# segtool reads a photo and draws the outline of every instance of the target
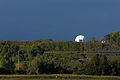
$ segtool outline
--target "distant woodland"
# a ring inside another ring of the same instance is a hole
[[[91,40],[87,42],[83,42],[65,41],[54,41],[51,39],[42,40],[24,41],[9,41],[1,40],[0,43],[0,74],[78,74],[97,75],[120,75],[120,31],[116,31],[105,35],[103,40],[100,40],[96,41],[94,37]]]

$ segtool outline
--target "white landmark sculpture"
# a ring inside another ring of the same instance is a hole
[[[83,42],[84,38],[84,36],[83,35],[79,35],[75,38],[75,42]]]

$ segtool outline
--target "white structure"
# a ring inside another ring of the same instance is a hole
[[[105,40],[101,40],[101,43],[105,43]]]
[[[83,43],[84,37],[83,35],[79,35],[75,38],[75,42],[81,42],[82,41]]]

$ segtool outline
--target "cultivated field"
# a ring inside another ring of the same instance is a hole
[[[0,75],[0,80],[120,80],[120,76],[97,76],[83,75],[74,75],[60,74],[51,74],[53,75],[49,74],[51,75]]]

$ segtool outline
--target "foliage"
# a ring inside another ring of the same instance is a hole
[[[78,74],[97,75],[120,75],[120,53],[119,34],[120,32],[119,31],[117,32],[111,33],[105,36],[106,41],[105,43],[101,43],[101,39],[100,41],[96,41],[94,37],[92,39],[90,42],[79,42],[81,43],[70,41],[54,41],[50,39],[44,40],[23,41],[0,41],[0,74]],[[18,53],[19,51],[19,55]]]
[[[115,31],[117,32],[113,32],[108,34],[104,36],[106,40],[110,43],[115,43],[120,44],[120,31]]]

